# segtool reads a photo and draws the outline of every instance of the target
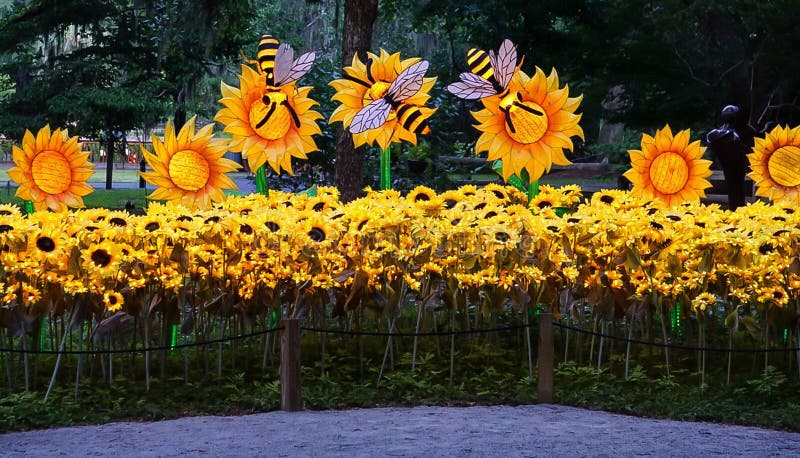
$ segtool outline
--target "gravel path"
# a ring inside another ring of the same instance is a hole
[[[748,427],[640,418],[555,405],[513,406],[455,408],[427,407],[369,409],[288,413],[280,411],[237,417],[193,417],[147,423],[117,423],[5,434],[0,436],[0,456],[54,456],[283,456],[347,457],[362,456],[615,456],[793,456],[800,456],[800,434]]]

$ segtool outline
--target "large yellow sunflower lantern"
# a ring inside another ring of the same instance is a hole
[[[629,150],[632,168],[623,175],[633,183],[632,195],[648,199],[656,199],[671,207],[684,202],[696,202],[705,195],[705,189],[711,186],[707,179],[712,173],[710,169],[711,161],[702,159],[706,147],[700,147],[700,141],[690,142],[690,132],[688,128],[673,135],[669,125],[657,131],[654,137],[643,134],[641,142],[641,150]]]
[[[565,157],[563,149],[573,149],[572,135],[583,139],[583,130],[578,124],[582,115],[574,113],[583,97],[569,97],[568,86],[560,87],[558,76],[554,68],[548,76],[538,66],[532,78],[520,70],[515,73],[506,91],[498,95],[482,99],[484,109],[472,114],[479,123],[476,127],[482,133],[476,144],[476,153],[487,151],[489,161],[500,159],[503,163],[502,172],[505,181],[513,175],[521,175],[524,170],[532,183],[537,180],[554,165],[571,165],[570,161]]]
[[[294,60],[292,48],[287,44],[279,44],[278,40],[269,35],[263,35],[259,43],[258,60],[247,62],[256,64],[256,70],[244,64],[239,78],[240,88],[235,88],[221,83],[222,98],[220,102],[225,106],[216,115],[215,120],[225,125],[224,131],[232,135],[230,151],[240,152],[247,160],[251,170],[263,172],[262,166],[268,163],[275,172],[279,173],[284,170],[293,175],[291,158],[305,159],[307,154],[318,149],[312,136],[322,132],[316,122],[322,115],[310,109],[318,103],[308,97],[311,87],[296,87],[296,81],[310,70],[314,60],[314,53],[307,53]]]
[[[755,138],[753,152],[747,156],[752,170],[748,176],[752,178],[756,186],[756,195],[768,198],[774,202],[796,206],[800,205],[800,126],[792,128],[780,126],[776,126],[773,130],[765,134],[764,138]]]
[[[538,179],[551,168],[552,164],[569,165],[562,149],[573,149],[571,137],[576,136],[583,139],[583,132],[578,123],[581,116],[575,112],[583,96],[570,98],[568,86],[561,87],[555,69],[547,76],[538,66],[532,78],[520,69],[515,45],[506,38],[496,53],[472,48],[467,54],[467,64],[470,71],[459,74],[459,81],[449,85],[448,90],[459,98],[468,99],[480,99],[485,109],[472,113],[479,124],[475,127],[482,133],[476,144],[476,153],[488,152],[487,160],[495,161],[496,169],[506,181],[518,186],[528,186],[529,198],[536,193]]]
[[[400,53],[390,54],[381,48],[380,55],[369,53],[365,64],[354,54],[351,66],[343,68],[345,78],[334,80],[329,84],[337,91],[332,99],[341,103],[331,115],[330,122],[342,122],[343,126],[351,132],[355,147],[367,144],[380,146],[381,150],[381,189],[390,188],[389,165],[389,146],[394,142],[407,141],[413,145],[417,144],[417,135],[431,132],[426,121],[437,109],[424,106],[429,98],[429,92],[437,78],[424,78],[429,62],[415,58],[401,59]]]
[[[49,208],[56,211],[66,210],[67,206],[80,208],[84,206],[82,198],[92,192],[93,188],[85,182],[94,174],[94,165],[88,162],[89,153],[81,151],[77,136],[69,137],[67,130],[57,129],[51,133],[49,124],[38,131],[35,137],[30,131],[26,131],[21,147],[13,146],[13,160],[17,166],[8,170],[9,177],[19,185],[15,196],[32,202],[36,210],[43,210]]]
[[[220,202],[225,199],[223,189],[237,189],[236,184],[225,174],[240,168],[239,164],[223,157],[227,150],[228,144],[227,140],[213,139],[213,124],[207,125],[195,132],[195,117],[191,117],[176,135],[173,123],[168,122],[165,128],[163,141],[154,134],[152,136],[154,154],[142,148],[143,155],[153,171],[139,173],[148,182],[158,188],[147,197],[156,200],[166,200],[180,203],[188,208],[208,209],[212,202]]]

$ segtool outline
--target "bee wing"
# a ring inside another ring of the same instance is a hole
[[[384,98],[380,98],[367,105],[357,112],[350,125],[349,131],[354,134],[360,133],[364,131],[381,127],[386,121],[391,110],[391,104]]]
[[[423,78],[428,68],[428,62],[423,60],[412,65],[398,75],[387,91],[387,94],[393,101],[398,102],[409,98],[413,96],[421,89],[423,82]]]
[[[291,68],[287,74],[283,79],[278,79],[278,84],[284,84],[298,80],[300,78],[308,72],[312,66],[315,60],[315,53],[310,52],[302,55],[296,60],[292,64]]]
[[[515,71],[517,63],[517,54],[515,46],[509,39],[505,39],[501,45],[496,56],[491,51],[490,56],[495,77],[498,83],[504,88],[508,85]]]
[[[287,77],[291,69],[294,56],[293,50],[289,44],[285,43],[281,43],[278,48],[274,64],[274,80],[277,84],[281,84]]]
[[[447,86],[448,91],[460,98],[470,100],[479,99],[496,94],[494,87],[490,82],[482,77],[470,72],[466,72],[459,75],[460,81],[451,84]]]

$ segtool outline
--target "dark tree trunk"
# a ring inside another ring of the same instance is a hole
[[[107,167],[106,170],[106,184],[105,188],[108,190],[112,190],[113,180],[113,173],[114,151],[114,135],[112,130],[108,128],[108,132],[106,148],[107,149],[106,154]]]
[[[357,53],[362,61],[366,61],[366,52],[370,50],[374,24],[377,17],[378,7],[378,0],[345,0],[343,28],[342,57],[342,67],[351,65],[353,56]],[[342,201],[347,202],[359,197],[361,193],[364,167],[364,148],[354,148],[351,134],[340,127],[337,131],[336,145],[337,151],[336,160],[334,168],[334,183],[339,190]]]
[[[174,113],[174,117],[173,122],[176,132],[180,130],[185,123],[187,118],[185,95],[187,91],[185,85],[178,93],[175,98],[176,105],[177,107]]]

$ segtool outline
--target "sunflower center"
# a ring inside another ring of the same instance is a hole
[[[207,184],[210,174],[209,164],[206,158],[196,151],[187,149],[176,152],[169,161],[169,175],[175,185],[185,191],[196,191],[202,188]]]
[[[521,100],[519,93],[513,92],[503,98],[499,105],[505,116],[505,127],[506,131],[511,138],[517,142],[523,144],[531,144],[537,142],[546,134],[549,124],[548,118],[544,109],[538,104],[534,102]]]
[[[62,193],[68,189],[72,181],[72,170],[70,164],[61,152],[49,150],[45,150],[36,155],[32,161],[31,172],[34,183],[43,191],[48,194],[54,195]]]
[[[685,159],[679,154],[672,152],[664,152],[656,157],[651,163],[649,171],[649,176],[654,188],[659,192],[663,194],[674,194],[684,189],[689,177],[689,170]]]
[[[387,82],[383,81],[377,81],[366,91],[364,95],[362,100],[363,106],[366,106],[372,102],[381,98],[385,96],[391,84]],[[391,110],[387,120],[388,121],[395,119],[396,115],[395,110]]]
[[[37,238],[36,245],[38,249],[44,252],[51,252],[56,249],[56,245],[53,239],[49,237],[45,236],[40,236],[42,237]]]
[[[98,249],[91,253],[91,259],[94,264],[99,267],[106,267],[111,263],[112,259],[111,255],[104,249]]]
[[[767,163],[769,174],[772,180],[778,184],[787,187],[794,187],[800,185],[800,175],[796,172],[800,163],[800,147],[792,145],[788,145],[779,148],[772,153],[769,158]]]
[[[287,96],[281,92],[269,92],[259,100],[254,101],[249,112],[249,121],[252,129],[261,137],[271,141],[282,138],[289,130],[293,122],[291,114],[286,105],[289,102]]]

